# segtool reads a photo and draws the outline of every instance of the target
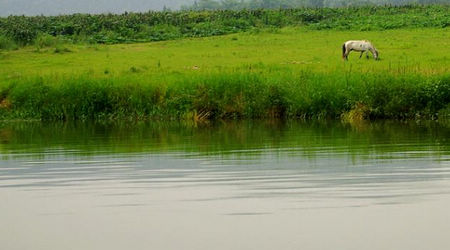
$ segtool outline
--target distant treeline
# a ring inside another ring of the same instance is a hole
[[[309,8],[287,9],[252,9],[201,11],[187,10],[174,12],[170,11],[138,13],[110,14],[93,15],[89,14],[79,14],[55,16],[11,16],[4,18],[0,18],[0,49],[9,49],[25,45],[36,44],[40,46],[55,43],[55,40],[67,42],[106,43],[119,43],[170,40],[186,37],[201,37],[219,35],[266,28],[300,25],[307,26],[312,29],[365,30],[380,30],[402,28],[435,27],[441,28],[450,26],[450,5],[406,5],[402,6],[373,6],[338,8]]]
[[[197,0],[191,5],[185,5],[180,8],[184,10],[228,10],[251,9],[269,8],[274,9],[279,8],[284,9],[288,8],[311,7],[344,7],[367,6],[373,6],[392,5],[396,6],[416,4],[448,4],[449,0]]]

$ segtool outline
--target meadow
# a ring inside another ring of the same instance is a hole
[[[200,121],[214,119],[273,118],[319,119],[328,118],[354,120],[387,118],[402,119],[445,119],[450,114],[450,29],[443,27],[420,28],[415,26],[398,29],[366,30],[317,29],[306,25],[252,28],[248,31],[219,36],[178,38],[174,40],[125,44],[73,43],[59,37],[41,38],[17,50],[0,50],[0,119],[72,120],[85,119],[178,119]],[[359,53],[352,52],[347,63],[341,59],[343,41],[352,39],[370,39],[379,51],[381,60],[359,58]],[[381,6],[374,9],[382,12]]]
[[[190,119],[290,117],[295,118],[337,118],[353,113],[360,118],[405,118],[436,117],[440,110],[448,109],[450,91],[449,72],[449,49],[450,33],[449,29],[427,29],[372,31],[314,31],[299,27],[281,28],[213,37],[135,44],[101,45],[61,45],[45,48],[27,47],[19,50],[2,52],[0,61],[1,99],[1,114],[3,118],[40,119],[64,119],[119,118],[142,119],[149,118]],[[343,41],[356,38],[371,39],[380,52],[381,61],[359,59],[357,53],[351,54],[349,62],[344,62],[341,57],[341,46]]]
[[[105,45],[70,45],[64,43],[42,48],[31,46],[15,51],[3,52],[1,58],[0,79],[16,78],[24,76],[75,75],[87,75],[99,78],[109,78],[129,76],[141,76],[155,78],[168,77],[189,74],[199,75],[232,72],[248,73],[252,72],[267,73],[275,73],[281,71],[343,72],[352,70],[352,74],[383,72],[391,74],[411,74],[432,75],[446,73],[449,66],[450,52],[449,47],[450,29],[409,29],[378,31],[338,31],[328,30],[320,31],[310,30],[300,27],[291,27],[282,29],[267,29],[258,31],[221,36],[148,43]],[[371,40],[380,52],[381,61],[358,59],[359,55],[356,51],[350,54],[350,60],[344,64],[342,60],[342,43],[350,39],[364,39]]]

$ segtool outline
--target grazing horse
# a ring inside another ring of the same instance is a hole
[[[355,51],[361,52],[359,59],[360,59],[365,51],[367,59],[369,59],[369,55],[368,51],[370,51],[372,54],[375,60],[378,60],[378,52],[373,45],[369,41],[365,40],[352,40],[345,42],[342,47],[343,49],[343,56],[342,54],[343,59],[348,60],[348,56],[350,52],[354,50]]]

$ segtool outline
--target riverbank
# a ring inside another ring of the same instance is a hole
[[[382,73],[374,73],[368,74],[339,72],[323,73],[304,71],[270,75],[258,73],[229,73],[188,76],[180,75],[178,79],[167,83],[146,82],[139,78],[100,79],[88,77],[64,78],[33,78],[12,83],[1,91],[0,118],[5,119],[76,120],[91,119],[190,119],[195,120],[257,118],[314,118],[375,119],[383,118],[406,119],[438,118],[447,114],[450,95],[450,75],[433,76],[407,75],[390,75]]]
[[[379,31],[313,31],[293,27],[277,30],[267,30],[261,33],[244,33],[225,36],[151,43],[89,46],[73,45],[62,48],[37,49],[32,47],[0,53],[0,119],[78,120],[93,119],[157,119],[170,120],[179,119],[190,120],[275,118],[316,119],[435,119],[448,117],[450,98],[449,52],[448,39],[450,35],[449,29],[427,29]],[[347,39],[362,37],[372,40],[380,52],[381,61],[358,59],[358,54],[351,54],[348,62],[342,62],[340,44]]]

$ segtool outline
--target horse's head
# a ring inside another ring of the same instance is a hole
[[[379,60],[379,54],[378,50],[374,49],[374,56],[375,60]]]

